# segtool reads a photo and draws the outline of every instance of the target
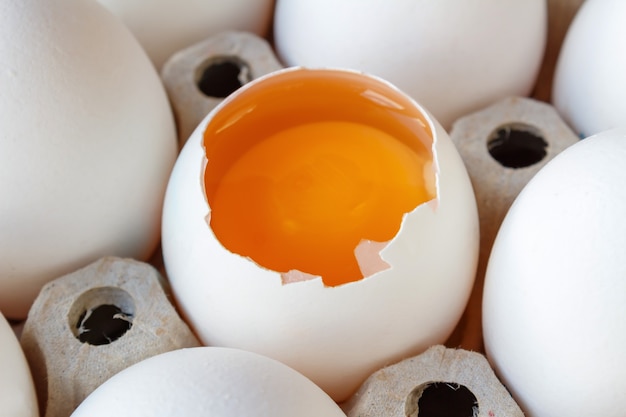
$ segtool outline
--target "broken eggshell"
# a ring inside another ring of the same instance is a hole
[[[336,286],[325,286],[320,277],[298,277],[298,272],[283,274],[261,267],[250,259],[231,252],[221,244],[205,220],[210,212],[202,183],[206,161],[203,136],[209,122],[247,90],[278,77],[293,75],[304,68],[289,68],[260,78],[242,87],[223,102],[199,125],[182,150],[171,176],[166,195],[162,227],[164,261],[173,291],[182,312],[203,343],[208,345],[234,347],[253,351],[282,361],[311,379],[338,401],[346,399],[370,374],[384,365],[421,352],[433,344],[443,343],[453,330],[464,309],[473,283],[478,253],[478,222],[476,204],[471,184],[461,158],[446,132],[427,112],[385,81],[352,71],[339,71],[352,74],[360,81],[372,82],[404,98],[421,113],[431,133],[436,181],[436,198],[405,214],[399,231],[379,254],[376,246],[360,248],[373,259],[371,274],[360,280]],[[377,268],[375,260],[378,256],[385,261],[387,268]]]

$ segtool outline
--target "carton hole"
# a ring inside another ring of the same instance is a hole
[[[113,287],[101,287],[92,289],[82,294],[74,303],[68,317],[70,326],[75,336],[80,342],[95,345],[104,345],[112,343],[121,337],[131,329],[135,310],[135,306],[132,298],[126,291]]]
[[[479,409],[478,402],[474,394],[465,386],[457,383],[449,382],[428,382],[414,388],[407,397],[405,404],[405,415],[408,417],[476,417],[479,413]]]
[[[200,91],[208,97],[219,98],[225,98],[240,87],[252,80],[251,71],[249,65],[242,60],[235,56],[221,56],[211,58],[201,65],[197,75],[197,79],[196,83]]]
[[[521,168],[531,166],[541,161],[547,154],[547,148],[548,144],[542,136],[538,129],[530,125],[519,123],[514,123],[499,127],[488,137],[487,146],[490,155],[504,167],[513,168]]]

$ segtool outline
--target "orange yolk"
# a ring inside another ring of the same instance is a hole
[[[343,117],[336,119],[310,117],[300,123],[290,123],[289,115],[284,115],[285,125],[261,134],[251,126],[228,137],[231,142],[243,134],[247,135],[247,146],[210,143],[212,133],[217,137],[234,123],[228,121],[212,130],[210,125],[204,135],[208,161],[205,181],[208,202],[211,208],[210,225],[218,240],[230,251],[250,258],[263,267],[280,272],[295,270],[322,277],[325,285],[334,286],[364,278],[355,253],[356,247],[363,241],[388,242],[398,233],[404,215],[420,204],[434,198],[434,185],[425,178],[435,177],[424,173],[432,167],[430,151],[426,146],[412,146],[384,130],[384,122],[377,126],[364,123],[357,117]],[[375,108],[386,107],[358,97],[354,103]],[[294,100],[293,109],[298,109],[298,100],[305,101],[307,95],[297,94],[289,97]],[[216,158],[221,154],[229,161],[218,163]],[[245,121],[245,117],[235,111],[237,121]],[[332,107],[332,93],[325,105]],[[210,168],[214,160],[216,168]]]

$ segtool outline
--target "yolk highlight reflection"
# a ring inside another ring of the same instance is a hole
[[[221,165],[219,178],[210,177],[212,158],[209,154],[205,179],[209,204],[211,208],[210,225],[222,245],[231,251],[250,258],[263,267],[280,272],[295,270],[321,276],[326,286],[334,286],[364,278],[355,255],[355,248],[364,240],[383,242],[391,240],[398,232],[404,215],[420,204],[433,198],[434,185],[425,180],[424,169],[431,169],[432,158],[428,151],[418,151],[384,130],[385,124],[371,126],[353,117],[343,117],[338,120],[312,117],[308,120],[276,129],[257,140],[249,140],[248,146],[225,152],[223,145],[208,146],[210,128],[205,135],[206,149],[222,149],[222,155],[233,155],[230,163]],[[259,133],[251,125],[245,134],[255,136]],[[297,101],[307,99],[299,94],[289,99]],[[362,96],[356,95],[355,103],[366,103]],[[333,97],[331,93],[326,106],[332,106]],[[373,107],[384,107],[370,101]],[[398,123],[390,119],[387,123]]]

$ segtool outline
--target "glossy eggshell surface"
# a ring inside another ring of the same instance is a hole
[[[9,324],[0,312],[0,416],[5,417],[39,417],[37,400],[35,389],[28,364],[17,338]]]
[[[175,296],[183,314],[205,344],[247,349],[278,359],[306,375],[338,401],[346,399],[367,376],[384,365],[424,350],[431,345],[445,341],[461,316],[473,284],[478,248],[478,223],[475,199],[464,165],[446,132],[428,116],[434,138],[437,172],[437,199],[421,205],[406,215],[398,234],[380,254],[391,267],[359,281],[333,287],[325,287],[320,278],[283,284],[279,273],[260,267],[253,262],[225,249],[216,238],[205,219],[209,211],[201,183],[205,161],[202,139],[204,130],[213,115],[209,115],[192,135],[180,154],[168,185],[163,216],[163,249],[166,268]]]
[[[149,358],[126,369],[111,378],[89,395],[71,416],[77,417],[196,416],[227,417],[236,416],[284,417],[300,416],[305,417],[345,417],[344,413],[322,390],[296,371],[274,360],[249,352],[233,349],[210,347],[201,347],[173,351]]]
[[[276,5],[274,35],[277,54],[286,64],[314,67],[346,67],[374,74],[392,82],[429,110],[446,129],[458,118],[511,95],[528,95],[532,90],[543,57],[547,31],[547,0],[481,0],[470,2],[462,0],[372,0],[364,2],[360,0],[344,0],[339,2],[331,0],[278,0]]]
[[[9,318],[25,318],[28,310],[44,283],[77,269],[102,256],[109,255],[147,259],[158,245],[162,202],[167,180],[176,157],[176,135],[173,118],[166,94],[157,73],[138,43],[120,21],[95,2],[78,0],[22,1],[0,0],[0,131],[0,309]]]
[[[200,0],[97,0],[125,23],[143,46],[157,68],[161,68],[165,61],[175,53],[222,31],[231,30],[240,30],[263,36],[267,35],[272,19],[274,0],[214,0],[210,1]]]
[[[626,246],[626,197],[624,161],[626,157],[626,130],[603,132],[573,145],[548,163],[522,191],[506,216],[493,247],[487,270],[484,292],[483,321],[486,350],[489,358],[503,381],[527,415],[534,417],[578,416],[600,415],[610,417],[621,416],[626,405],[626,381],[624,372],[626,368],[626,263],[623,253]]]
[[[564,118],[582,138],[611,128],[626,127],[626,115],[623,104],[626,100],[626,56],[623,52],[626,41],[626,2],[618,0],[585,0],[570,26],[560,52],[554,77],[553,100],[555,106]]]

